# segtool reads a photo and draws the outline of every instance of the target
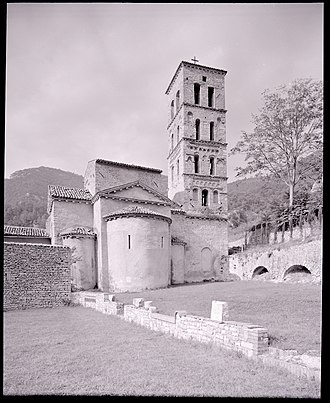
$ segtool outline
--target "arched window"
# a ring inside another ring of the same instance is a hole
[[[191,123],[192,122],[193,114],[192,112],[188,112],[187,116],[188,118],[188,123]]]
[[[208,105],[209,107],[213,107],[214,103],[214,88],[212,87],[208,87]]]
[[[218,204],[218,192],[216,189],[213,193],[213,202],[214,204]]]
[[[200,120],[198,119],[196,119],[195,126],[195,136],[196,140],[199,140],[200,138]]]
[[[174,166],[172,166],[171,169],[171,180],[173,184],[174,181]]]
[[[210,122],[210,141],[214,141],[214,122]]]
[[[194,172],[197,173],[199,172],[199,155],[195,154],[194,157]]]
[[[176,113],[179,109],[180,101],[180,91],[178,90],[176,94]]]
[[[196,83],[194,83],[194,103],[198,105],[200,104],[200,84]]]
[[[215,174],[215,170],[214,157],[210,157],[210,175],[214,175]]]
[[[179,142],[180,132],[180,128],[181,127],[177,126],[177,144]]]
[[[198,201],[198,189],[194,188],[196,189],[193,189],[193,201]]]
[[[208,190],[204,189],[203,191],[202,189],[202,206],[207,206],[208,204]]]
[[[172,100],[171,105],[171,119],[173,119],[174,115],[174,100]]]
[[[179,158],[177,161],[177,175],[179,178],[179,172],[180,174],[179,167]]]
[[[171,133],[171,150],[175,149],[174,148],[174,135],[175,134]]]

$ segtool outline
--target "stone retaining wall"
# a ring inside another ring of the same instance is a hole
[[[4,303],[3,307],[4,311],[11,310],[34,308],[44,308],[63,305],[70,301],[71,283],[70,265],[71,253],[70,248],[40,244],[16,243],[8,243],[4,242]]]

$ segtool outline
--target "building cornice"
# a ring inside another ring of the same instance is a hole
[[[174,82],[176,79],[179,73],[179,72],[183,66],[187,66],[192,67],[199,70],[206,71],[213,71],[222,74],[224,77],[227,73],[227,71],[215,68],[197,64],[192,63],[185,61],[181,61],[181,62],[177,68],[175,73],[165,93],[167,95],[172,87]]]
[[[222,221],[226,222],[227,220],[227,218],[219,215],[213,214],[206,215],[190,213],[186,213],[186,218],[191,219],[210,220],[217,221]]]
[[[106,195],[100,194],[96,194],[93,199],[93,204],[99,199],[101,198],[117,200],[133,203],[143,204],[147,204],[161,206],[172,206],[172,203],[163,201],[153,201],[145,199],[142,199],[132,198],[124,196]]]
[[[227,113],[227,110],[226,110],[222,108],[216,108],[198,105],[185,102],[183,102],[180,106],[179,108],[174,115],[167,127],[167,130],[169,130],[172,124],[177,116],[180,112],[184,105],[185,106],[196,108],[204,109],[210,111],[220,112],[223,113]]]
[[[120,166],[126,168],[130,168],[135,169],[148,171],[157,173],[161,173],[162,171],[162,170],[154,168],[146,167],[132,164],[128,164],[119,162],[106,160],[102,159],[97,159],[93,161],[98,164],[111,165]]]
[[[212,140],[197,140],[193,138],[189,137],[183,137],[182,139],[189,142],[194,144],[195,145],[207,146],[212,147],[221,147],[219,146],[225,147],[229,144],[224,142]]]
[[[125,209],[105,215],[103,218],[106,221],[110,221],[115,220],[121,218],[130,218],[135,217],[152,219],[156,219],[168,222],[170,225],[172,221],[171,218],[150,210],[141,208],[142,207],[130,207]]]
[[[183,173],[183,175],[189,176],[204,180],[216,180],[221,179],[226,180],[229,178],[225,176],[221,176],[213,175],[213,176],[201,174],[193,173]]]

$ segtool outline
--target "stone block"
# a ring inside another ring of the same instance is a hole
[[[217,301],[213,300],[212,302],[211,315],[211,320],[217,321],[221,323],[228,319],[228,304],[225,302],[221,301]]]
[[[144,301],[144,299],[142,298],[134,298],[133,301],[133,305],[136,307],[143,307]]]
[[[152,303],[152,301],[144,301],[144,307],[145,309],[149,309]]]
[[[157,307],[153,306],[150,306],[149,308],[149,312],[152,313],[157,313],[158,311]]]

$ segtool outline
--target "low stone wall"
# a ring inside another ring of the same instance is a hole
[[[228,320],[228,308],[227,303],[219,301],[212,301],[211,318],[189,315],[184,311],[178,311],[172,316],[158,313],[156,307],[151,305],[153,301],[145,301],[141,298],[135,298],[132,305],[128,305],[115,301],[115,297],[106,293],[82,291],[70,294],[72,302],[95,309],[106,314],[115,315],[124,320],[135,323],[153,330],[169,334],[180,339],[193,340],[204,343],[210,343],[223,348],[241,353],[249,358],[261,362],[266,365],[280,367],[298,376],[320,381],[320,358],[304,354],[300,356],[293,350],[285,351],[268,346],[268,334],[267,329],[256,325]]]
[[[42,244],[14,243],[8,243],[4,242],[4,302],[3,307],[4,311],[11,310],[34,308],[43,308],[64,305],[70,301],[71,284],[70,266],[71,252],[69,248]]]
[[[221,322],[198,316],[189,315],[180,311],[173,317],[156,313],[141,307],[137,307],[133,305],[124,305],[124,318],[130,322],[134,322],[155,331],[159,331],[170,334],[178,338],[183,339],[193,340],[206,343],[212,343],[220,347],[240,352],[249,357],[264,353],[268,348],[268,334],[266,329],[261,327],[238,322],[228,321]]]
[[[107,314],[120,315],[126,320],[148,328],[152,330],[167,333],[181,339],[189,339],[207,343],[211,343],[224,348],[240,352],[249,357],[263,353],[268,350],[268,335],[267,330],[261,326],[238,322],[224,320],[227,316],[227,311],[222,309],[217,318],[217,320],[198,316],[190,315],[183,311],[179,311],[173,316],[164,315],[157,312],[157,308],[150,305],[152,301],[143,301],[143,299],[137,298],[133,300],[133,305],[125,305],[115,301],[113,295],[95,292],[80,292],[72,294],[72,301],[80,304],[86,307],[90,307]]]

